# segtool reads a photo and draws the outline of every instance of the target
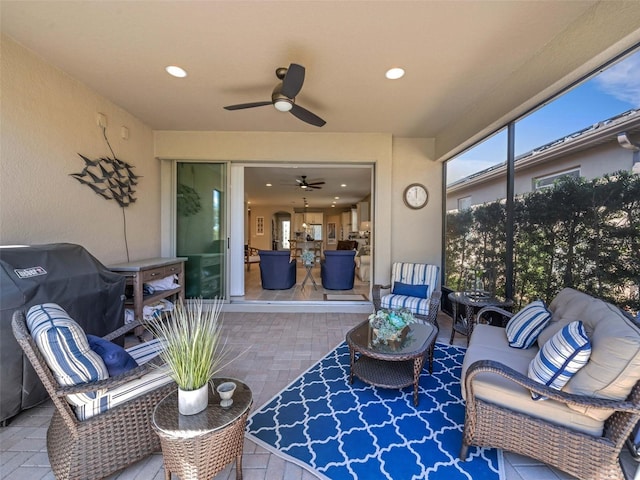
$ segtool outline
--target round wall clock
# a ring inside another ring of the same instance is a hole
[[[414,183],[407,186],[404,191],[403,200],[407,207],[414,209],[418,209],[423,208],[427,204],[428,200],[428,192],[425,186],[418,183]]]

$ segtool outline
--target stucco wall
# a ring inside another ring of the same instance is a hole
[[[107,201],[68,175],[79,172],[86,166],[77,153],[93,158],[111,155],[96,119],[97,111],[107,115],[108,126],[106,132],[116,157],[135,166],[135,173],[142,176],[137,187],[137,202],[126,209],[127,236],[131,260],[160,255],[160,208],[159,165],[153,156],[153,137],[151,129],[113,103],[91,91],[84,85],[43,61],[31,52],[4,36],[1,41],[1,80],[2,102],[0,108],[1,131],[0,136],[1,169],[0,174],[0,244],[35,244],[68,242],[80,244],[105,264],[126,261],[122,210],[114,200]],[[129,140],[123,140],[120,136],[121,125],[129,128]]]
[[[160,175],[161,165],[154,157],[166,159],[213,160],[265,162],[331,163],[348,162],[375,164],[375,170],[375,282],[388,282],[391,261],[400,260],[426,260],[439,264],[441,227],[440,216],[440,164],[433,162],[433,140],[392,138],[390,134],[282,133],[240,132],[155,132],[119,107],[6,37],[2,37],[1,49],[2,89],[0,153],[0,244],[31,244],[70,242],[82,245],[105,264],[126,261],[122,209],[113,201],[107,201],[68,175],[82,171],[84,163],[77,153],[93,158],[111,155],[96,121],[97,112],[105,113],[108,122],[107,135],[117,157],[135,166],[135,172],[142,176],[137,187],[137,202],[125,209],[130,260],[161,255],[162,237],[171,223],[170,198],[171,185]],[[420,211],[410,211],[402,203],[402,189],[412,181],[420,181],[428,187],[431,195],[429,205]],[[120,138],[121,126],[129,128],[129,140]]]
[[[433,140],[422,139],[394,138],[393,147],[393,179],[392,196],[389,200],[392,206],[391,236],[393,261],[417,262],[441,265],[442,209],[442,163],[432,161],[434,146]],[[410,209],[404,204],[403,197],[404,190],[410,183],[422,183],[429,191],[429,200],[424,208],[417,210]]]
[[[397,260],[429,261],[440,265],[441,237],[441,164],[433,161],[434,142],[430,139],[393,138],[387,134],[285,133],[239,132],[195,132],[155,131],[155,153],[157,157],[168,160],[220,160],[244,162],[255,162],[338,163],[342,162],[375,164],[375,174],[374,249],[374,280],[378,283],[388,283],[391,263]],[[402,192],[406,184],[419,181],[426,185],[431,195],[429,205],[420,211],[409,210],[402,201]],[[168,215],[163,221],[170,222]]]

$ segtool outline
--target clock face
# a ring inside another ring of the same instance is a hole
[[[407,186],[404,192],[404,201],[406,205],[410,208],[414,209],[418,209],[422,208],[427,204],[428,200],[428,193],[427,189],[423,185],[415,183]]]

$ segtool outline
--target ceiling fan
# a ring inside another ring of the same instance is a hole
[[[299,187],[303,189],[321,189],[323,188],[319,185],[323,185],[326,183],[323,181],[309,182],[308,183],[306,179],[307,177],[303,175],[300,179],[296,179],[296,181]]]
[[[305,74],[305,68],[298,64],[292,63],[288,68],[282,67],[276,69],[276,77],[282,81],[274,88],[270,101],[263,101],[225,106],[224,109],[229,110],[237,110],[272,105],[278,110],[284,112],[289,112],[301,120],[315,126],[322,127],[326,122],[321,118],[304,108],[295,103],[295,98],[303,86]]]

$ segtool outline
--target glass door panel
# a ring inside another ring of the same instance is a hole
[[[225,212],[227,203],[226,180],[226,164],[210,163],[177,163],[176,236],[177,256],[188,258],[185,267],[185,294],[187,298],[203,297],[203,299],[226,298],[225,278],[226,274],[227,228]]]

